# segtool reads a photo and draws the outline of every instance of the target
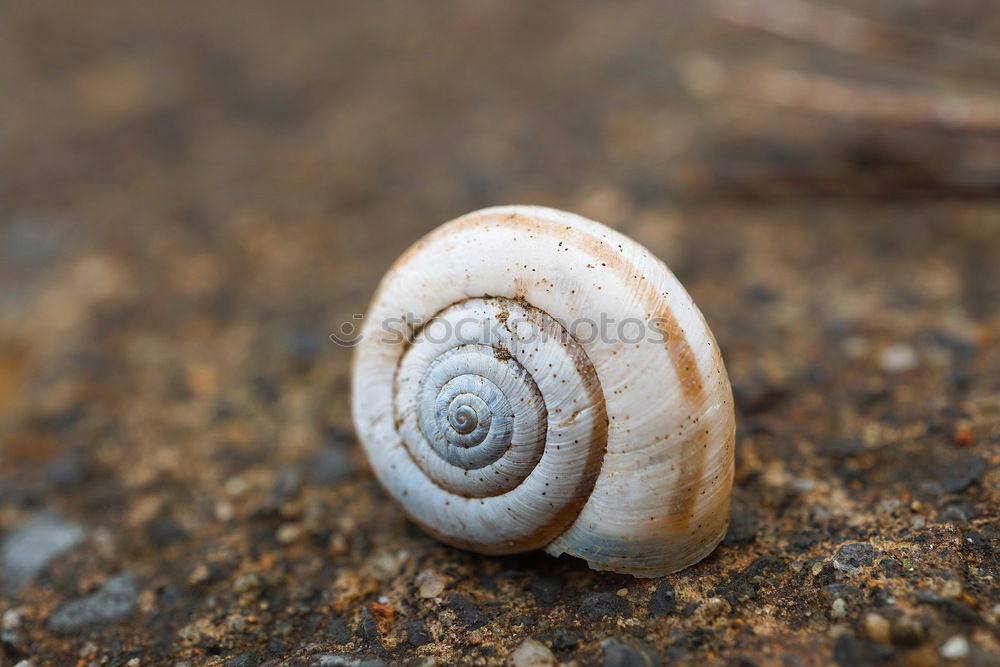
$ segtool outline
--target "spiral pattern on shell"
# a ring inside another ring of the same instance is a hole
[[[680,569],[709,554],[726,530],[733,469],[733,407],[728,378],[710,331],[688,295],[665,266],[637,243],[599,224],[567,213],[536,207],[502,207],[475,212],[438,228],[407,251],[386,275],[370,308],[354,358],[352,411],[359,436],[378,479],[415,521],[447,543],[485,553],[511,553],[540,548],[585,558],[592,567],[651,577]],[[629,318],[663,334],[661,340],[622,341],[621,336],[581,335],[580,323],[594,324],[601,317],[617,323]]]
[[[538,309],[508,298],[469,298],[436,313],[402,357],[394,388],[394,412],[400,435],[414,464],[444,493],[479,502],[454,503],[437,492],[427,500],[444,503],[438,511],[468,525],[459,541],[466,547],[485,552],[500,552],[543,547],[568,526],[591,491],[603,456],[608,421],[598,379],[584,351],[559,323]],[[563,456],[562,447],[578,447],[578,456]]]

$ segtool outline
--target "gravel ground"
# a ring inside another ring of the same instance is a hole
[[[135,3],[11,2],[0,8],[0,590],[0,666],[43,665],[665,664],[730,665],[1000,664],[1000,132],[959,113],[945,119],[856,114],[866,97],[842,113],[822,105],[818,88],[805,104],[751,77],[720,91],[721,63],[807,71],[852,82],[972,95],[988,94],[999,61],[967,45],[997,43],[1000,29],[979,3],[883,3],[874,19],[913,28],[899,39],[866,40],[863,23],[835,49],[795,21],[753,27],[759,5],[565,2]],[[411,525],[378,487],[356,443],[348,411],[349,352],[327,338],[364,306],[391,261],[422,233],[468,210],[500,203],[543,203],[594,217],[636,238],[668,262],[701,307],[727,359],[739,413],[733,525],[722,545],[703,563],[657,581],[600,573],[567,556],[484,557],[445,547]],[[962,35],[962,44],[912,35]]]

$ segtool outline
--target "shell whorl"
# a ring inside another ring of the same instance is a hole
[[[408,250],[385,276],[369,311],[354,358],[352,410],[358,434],[379,480],[415,521],[446,542],[485,553],[511,553],[540,548],[585,558],[592,567],[653,577],[685,567],[710,553],[726,531],[733,469],[733,405],[728,379],[710,330],[685,291],[662,263],[633,241],[597,223],[551,209],[518,206],[480,210],[440,227]],[[659,340],[630,340],[578,330],[602,318],[617,324],[629,319],[663,335]]]
[[[455,507],[468,527],[459,541],[465,547],[492,553],[543,547],[569,527],[592,490],[604,451],[607,417],[599,381],[583,350],[559,323],[541,311],[509,298],[470,298],[438,312],[417,335],[401,359],[394,386],[394,414],[400,436],[413,463],[441,491],[469,501]],[[579,456],[563,456],[562,447],[576,447]]]

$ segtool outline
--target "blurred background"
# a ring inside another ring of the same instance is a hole
[[[696,616],[631,633],[650,650],[675,659],[823,655],[840,661],[939,658],[947,641],[969,661],[997,650],[997,537],[996,443],[1000,440],[1000,319],[1000,16],[991,3],[717,0],[706,2],[403,2],[77,3],[48,1],[0,4],[0,612],[0,666],[37,655],[37,665],[77,660],[255,664],[318,653],[502,662],[524,637],[538,637],[561,660],[597,660],[612,630],[580,631],[578,595],[616,590],[641,619],[651,588],[542,556],[489,560],[445,548],[410,527],[373,482],[354,441],[347,400],[349,354],[326,337],[365,308],[381,274],[409,244],[440,223],[479,207],[509,203],[543,204],[582,213],[632,235],[668,263],[699,303],[721,344],[735,388],[740,420],[736,534],[704,565],[670,579],[680,599],[694,604],[761,557],[780,594],[751,577],[731,585],[727,621]],[[864,627],[873,585],[856,582],[860,603],[822,588],[844,584],[829,562],[839,544],[891,535],[898,563],[920,540],[947,543],[953,531],[974,530],[981,552],[945,554],[897,585],[900,607],[886,618],[915,618],[922,629],[910,643],[879,642]],[[904,592],[939,588],[944,577],[963,582],[954,615]],[[454,596],[409,603],[415,575],[436,571]],[[739,605],[741,585],[777,602],[771,609]],[[829,618],[830,595],[852,600],[844,617]],[[552,600],[536,589],[540,575],[557,583]],[[504,610],[525,595],[529,609]],[[518,625],[513,612],[543,623]]]

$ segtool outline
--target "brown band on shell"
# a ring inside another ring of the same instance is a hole
[[[585,350],[561,324],[549,316],[542,317],[543,312],[529,304],[528,311],[529,317],[538,318],[537,324],[543,326],[548,325],[554,338],[561,339],[569,352],[580,376],[585,379],[584,388],[588,394],[588,404],[596,408],[589,440],[588,458],[585,467],[587,474],[582,476],[574,493],[582,501],[574,508],[568,505],[557,517],[557,522],[569,526],[579,513],[591,494],[600,472],[606,451],[609,421],[603,389],[598,376]],[[551,536],[556,538],[562,531]],[[569,509],[574,510],[570,516]]]

